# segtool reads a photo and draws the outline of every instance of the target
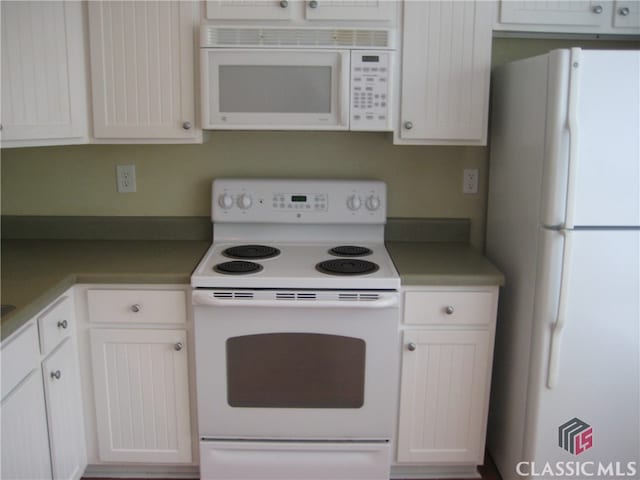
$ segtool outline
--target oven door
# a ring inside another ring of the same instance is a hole
[[[276,292],[196,290],[193,295],[195,323],[195,347],[199,432],[201,438],[389,440],[394,429],[398,378],[399,342],[398,332],[399,312],[397,292],[287,292],[286,297],[278,291],[278,299],[259,298]]]

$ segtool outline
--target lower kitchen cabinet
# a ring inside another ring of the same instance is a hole
[[[51,459],[53,479],[77,479],[81,477],[86,466],[86,454],[83,417],[78,413],[82,411],[77,353],[73,339],[67,338],[42,364],[42,370],[47,408],[47,416],[51,446]]]
[[[192,461],[189,398],[189,384],[186,330],[128,329],[95,329],[90,332],[92,362],[92,376],[94,384],[99,460],[108,461],[159,463],[183,463]]]
[[[402,356],[402,381],[398,444],[398,461],[438,464],[456,462],[481,464],[483,460],[485,401],[488,386],[486,380],[489,369],[492,338],[488,331],[411,331],[404,331],[404,350]]]
[[[402,366],[396,464],[401,465],[426,466],[430,467],[458,465],[472,468],[483,463],[497,303],[498,287],[464,288],[408,287],[403,289],[404,308],[403,325]]]
[[[17,332],[2,343],[2,402],[1,406],[2,452],[1,479],[36,479],[77,480],[81,478],[86,466],[86,445],[78,363],[74,308],[71,292],[67,292],[49,305]]]
[[[2,418],[1,479],[22,479],[27,480],[51,478],[51,468],[44,395],[41,375],[38,370],[34,370],[10,393],[1,402]]]

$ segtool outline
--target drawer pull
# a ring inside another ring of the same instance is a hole
[[[408,342],[407,349],[410,351],[415,351],[417,347],[417,345],[415,343],[411,342],[409,344]]]
[[[141,311],[142,308],[141,305],[137,304],[135,304],[130,307],[130,308],[133,313],[137,313]]]
[[[448,315],[452,315],[454,312],[455,311],[453,306],[447,306],[445,309],[446,314]]]
[[[67,329],[68,327],[68,322],[67,320],[57,321],[57,326],[58,328]]]
[[[61,378],[61,374],[60,370],[55,370],[57,371],[52,371],[50,375],[52,379],[59,379]]]
[[[177,342],[174,346],[174,349],[177,351],[181,351],[183,348],[183,344],[181,342]]]

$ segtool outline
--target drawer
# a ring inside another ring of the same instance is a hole
[[[21,382],[33,369],[37,367],[39,362],[38,339],[37,328],[33,322],[27,328],[7,342],[2,348],[0,355],[1,359],[1,394],[3,398]]]
[[[129,323],[174,324],[186,322],[186,292],[182,290],[113,290],[91,289],[88,293],[89,322],[104,323]]]
[[[46,355],[50,352],[63,340],[68,337],[75,327],[74,323],[74,316],[72,310],[72,303],[68,297],[62,297],[57,302],[38,317],[38,325],[40,336],[40,349],[42,354]]]
[[[406,291],[404,299],[404,324],[470,325],[489,324],[495,319],[495,295],[491,292],[481,291]]]

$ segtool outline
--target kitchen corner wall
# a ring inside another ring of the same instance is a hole
[[[1,212],[6,215],[121,216],[208,216],[210,211],[210,185],[213,178],[227,176],[340,178],[372,178],[386,181],[388,186],[388,215],[392,217],[447,217],[471,219],[471,243],[479,249],[483,247],[486,204],[487,164],[487,149],[482,147],[441,147],[393,146],[391,134],[377,133],[317,132],[231,132],[215,131],[204,145],[95,145],[6,149],[1,150]],[[638,42],[567,40],[543,40],[501,38],[494,39],[493,66],[513,60],[547,52],[552,49],[579,46],[586,48],[638,48]],[[118,164],[136,165],[137,193],[116,193],[115,171]],[[462,173],[464,168],[479,168],[480,188],[477,195],[462,195]]]

